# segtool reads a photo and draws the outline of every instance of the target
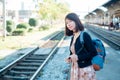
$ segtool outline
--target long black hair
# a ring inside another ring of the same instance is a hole
[[[66,15],[65,20],[65,34],[66,36],[70,36],[73,35],[73,31],[71,31],[67,28],[66,19],[68,19],[74,21],[76,25],[76,32],[79,31],[83,31],[84,29],[84,28],[77,14],[73,13],[70,13]]]

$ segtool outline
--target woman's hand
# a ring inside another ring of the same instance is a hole
[[[78,60],[78,56],[76,54],[72,54],[70,57],[72,61],[72,62],[76,62]]]
[[[71,58],[69,57],[65,60],[67,63],[71,63]]]

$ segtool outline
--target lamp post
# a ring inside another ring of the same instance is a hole
[[[6,37],[6,0],[1,1],[3,2],[3,23],[4,33],[3,37],[4,35],[4,41]]]

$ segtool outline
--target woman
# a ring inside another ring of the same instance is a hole
[[[68,36],[72,36],[70,47],[70,56],[65,60],[70,63],[71,63],[71,75],[70,80],[96,80],[95,75],[95,70],[93,68],[91,61],[93,57],[97,55],[97,52],[92,42],[91,38],[88,33],[84,32],[83,36],[84,42],[84,47],[79,53],[79,51],[82,47],[82,45],[79,38],[80,38],[80,34],[82,30],[83,32],[84,28],[83,25],[82,25],[80,20],[78,16],[74,13],[68,13],[70,14],[66,15],[65,20],[65,35]]]

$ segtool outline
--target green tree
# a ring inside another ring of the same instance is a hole
[[[31,26],[35,26],[33,27],[37,26],[37,19],[33,18],[30,18],[29,21],[29,25]]]
[[[43,0],[43,3],[38,4],[40,5],[40,9],[38,13],[39,13],[41,19],[48,20],[56,20],[58,18],[63,17],[63,15],[67,13],[68,11],[69,13],[69,9],[68,6],[64,3],[58,3],[54,0]]]
[[[13,31],[14,27],[14,22],[11,20],[7,20],[6,23],[6,28],[7,32],[11,33]]]
[[[17,25],[17,29],[27,29],[29,26],[29,24],[27,23],[21,23]]]

